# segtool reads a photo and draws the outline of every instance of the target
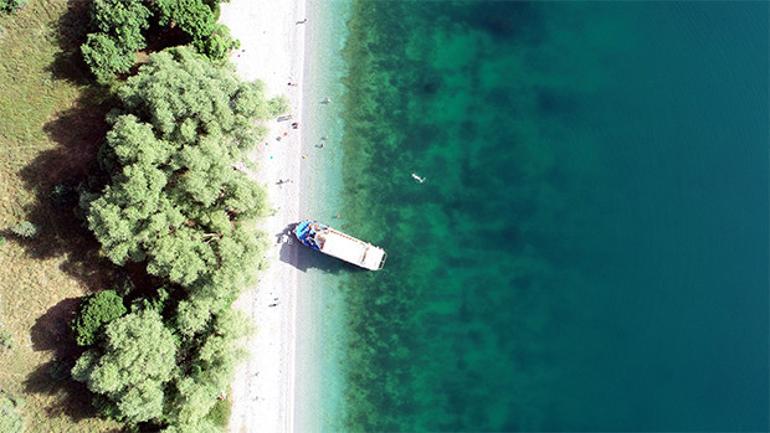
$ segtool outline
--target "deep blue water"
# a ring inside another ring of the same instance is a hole
[[[344,425],[350,431],[768,431],[768,311],[769,215],[768,4],[764,2],[353,2],[345,57],[349,69],[345,102],[343,227],[390,250],[386,269],[378,273],[354,273],[343,285],[350,342],[345,354]],[[428,178],[423,185],[411,180],[412,171]]]

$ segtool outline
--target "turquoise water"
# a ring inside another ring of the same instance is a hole
[[[340,295],[334,315],[345,326],[344,337],[328,336],[328,341],[345,342],[335,352],[341,380],[321,398],[336,402],[319,415],[327,426],[349,431],[768,431],[768,209],[768,4],[763,2],[352,2],[342,58],[347,64],[342,109],[340,217],[329,222],[386,248],[391,255],[384,271],[369,274],[323,262],[317,267],[329,277],[327,289]],[[413,171],[428,179],[421,185],[409,177]]]

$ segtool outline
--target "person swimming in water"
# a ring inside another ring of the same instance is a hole
[[[421,177],[415,173],[411,173],[411,177],[416,181],[421,184],[425,182],[426,178],[427,177]]]

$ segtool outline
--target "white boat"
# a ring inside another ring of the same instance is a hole
[[[369,270],[379,270],[383,268],[387,255],[383,249],[353,237],[316,221],[310,220],[303,220],[297,224],[294,230],[295,237],[304,245],[331,256]]]

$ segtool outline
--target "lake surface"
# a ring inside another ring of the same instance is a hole
[[[341,57],[347,64],[342,105],[340,218],[328,222],[386,248],[391,255],[383,271],[332,274],[346,333],[337,353],[342,384],[323,397],[332,400],[337,429],[360,431],[768,431],[768,310],[768,208],[768,4],[764,2],[351,2]],[[427,179],[422,185],[411,178],[412,171]]]

